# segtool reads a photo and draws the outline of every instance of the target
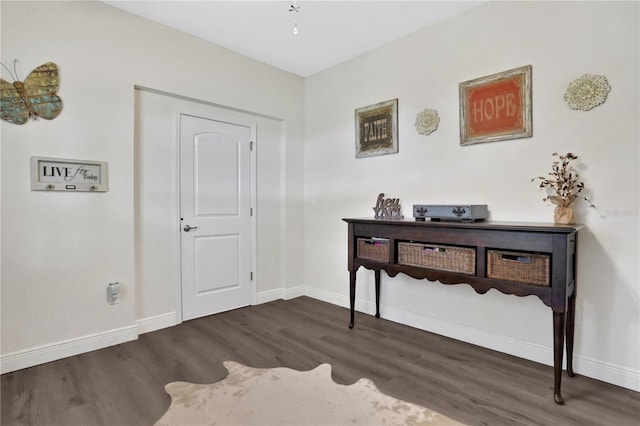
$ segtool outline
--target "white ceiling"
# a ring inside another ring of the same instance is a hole
[[[488,0],[458,1],[453,0],[445,1],[426,0],[418,1],[308,1],[304,0],[276,1],[164,1],[154,0],[132,1],[109,1],[104,2],[126,11],[190,34],[281,69],[303,76],[308,76],[429,26],[464,12],[483,3]],[[299,12],[290,12],[291,5],[299,6]],[[297,36],[293,34],[294,21],[299,29]]]

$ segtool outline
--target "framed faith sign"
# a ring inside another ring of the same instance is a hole
[[[361,108],[355,110],[356,157],[360,158],[394,153],[398,153],[398,130],[397,126],[398,104],[398,100],[394,99],[388,101]]]
[[[31,157],[31,190],[78,192],[106,192],[108,189],[108,174],[106,162],[79,160],[38,157]]]
[[[460,108],[460,144],[464,145],[530,137],[532,136],[532,116],[531,93],[532,89],[531,80],[532,69],[531,65],[522,67],[464,82],[459,84]]]

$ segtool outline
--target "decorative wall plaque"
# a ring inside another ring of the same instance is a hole
[[[568,87],[564,96],[565,100],[571,109],[576,110],[588,111],[605,102],[611,88],[605,76],[601,75],[584,74],[579,78],[571,82]]]
[[[25,78],[24,82],[19,81],[15,66],[18,61],[17,58],[14,62],[14,74],[6,66],[1,65],[12,76],[13,84],[0,78],[0,117],[4,120],[16,124],[24,124],[30,117],[34,120],[41,118],[50,120],[58,116],[62,110],[62,99],[57,96],[59,73],[57,65],[51,62],[46,63],[36,68]]]
[[[416,119],[415,126],[418,133],[424,135],[428,135],[432,133],[437,129],[440,119],[438,114],[435,109],[425,109],[418,113]]]
[[[86,191],[95,192],[106,192],[108,189],[107,162],[62,159],[39,157],[31,157],[31,190],[80,192]]]
[[[398,152],[398,133],[397,124],[398,102],[397,98],[392,100],[361,108],[355,110],[356,155],[357,158],[388,154]]]
[[[522,67],[464,82],[459,84],[460,108],[460,145],[466,145],[512,139],[532,137],[531,81],[532,67],[528,65]]]

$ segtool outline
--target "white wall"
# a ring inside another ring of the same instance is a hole
[[[175,31],[95,2],[0,2],[3,64],[19,58],[22,79],[33,68],[51,59],[60,66],[64,110],[56,120],[31,122],[20,127],[2,122],[1,284],[2,372],[137,337],[139,323],[172,316],[172,297],[155,299],[155,288],[146,285],[140,264],[135,264],[136,249],[152,243],[139,237],[136,204],[152,194],[139,194],[141,167],[134,142],[134,85],[277,118],[282,124],[278,184],[269,174],[268,204],[277,226],[259,230],[260,250],[273,247],[277,268],[268,270],[264,290],[293,294],[304,283],[308,295],[347,306],[346,227],[340,218],[368,216],[379,192],[402,199],[408,217],[412,203],[488,203],[493,220],[551,221],[552,207],[539,201],[544,195],[528,180],[548,170],[554,151],[578,153],[583,176],[598,210],[578,206],[579,220],[587,225],[580,237],[576,371],[638,390],[639,383],[638,153],[638,2],[493,2],[304,80]],[[466,285],[440,286],[399,276],[383,283],[382,316],[551,364],[551,314],[537,299],[506,296],[492,291],[481,297]],[[458,82],[528,64],[533,66],[534,138],[463,147],[458,144]],[[110,189],[105,194],[66,194],[29,191],[29,159],[32,155],[109,161]],[[353,109],[397,97],[399,101],[400,149],[399,154],[355,160]],[[606,103],[589,112],[570,111],[562,99],[567,83],[585,73],[605,74],[613,88]],[[429,137],[417,135],[413,125],[417,113],[425,107],[439,109],[441,127]],[[372,273],[359,272],[358,309],[372,312]],[[105,284],[116,279],[124,285],[120,305],[106,305]],[[165,192],[164,206],[173,195]]]
[[[405,217],[412,217],[412,203],[487,203],[493,220],[544,222],[553,221],[553,206],[540,201],[545,193],[529,180],[550,170],[553,152],[572,152],[580,156],[578,166],[597,209],[588,209],[586,203],[578,205],[578,221],[587,225],[580,233],[575,360],[576,372],[640,390],[639,311],[639,85],[639,4],[635,2],[490,2],[453,19],[422,31],[306,79],[305,104],[305,282],[308,294],[348,307],[347,228],[342,217],[370,217],[378,193],[401,198]],[[492,291],[480,297],[467,285],[444,286],[400,276],[390,279],[383,274],[381,316],[453,337],[552,365],[552,312],[534,297],[520,298]],[[461,147],[459,143],[458,82],[530,64],[533,68],[533,138]],[[399,98],[399,154],[355,160],[354,109],[395,98]],[[569,82],[586,73],[606,75],[612,88],[606,103],[588,112],[570,110],[562,98]],[[374,300],[372,272],[361,269],[358,273],[357,309],[372,313]],[[416,114],[424,108],[437,108],[441,119],[438,131],[427,137],[417,134],[414,125]]]
[[[147,21],[98,2],[1,2],[2,62],[10,65],[14,57],[20,59],[20,76],[24,79],[30,70],[50,60],[58,64],[61,74],[59,94],[64,101],[64,109],[56,120],[31,122],[18,126],[2,122],[2,268],[1,272],[2,372],[136,338],[138,321],[169,314],[167,300],[156,297],[157,287],[136,287],[135,242],[136,163],[134,153],[134,86],[137,85],[279,119],[284,133],[278,149],[282,178],[264,193],[278,192],[278,222],[257,233],[262,245],[272,241],[275,259],[284,259],[272,279],[283,289],[297,285],[302,272],[302,232],[302,185],[303,79],[162,26]],[[30,191],[29,157],[40,156],[107,161],[109,165],[109,191],[105,193],[51,193]],[[106,304],[105,284],[117,280],[123,287],[119,305]]]

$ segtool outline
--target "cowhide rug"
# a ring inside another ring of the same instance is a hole
[[[380,392],[371,380],[364,378],[349,386],[336,384],[331,378],[331,365],[323,364],[310,371],[302,372],[286,368],[256,369],[226,360],[223,364],[229,372],[228,377],[216,383],[203,385],[180,382],[169,383],[165,388],[172,400],[170,407],[155,426],[248,425],[293,425],[297,426],[316,425],[367,425],[461,425],[451,419],[424,407],[393,398]]]

